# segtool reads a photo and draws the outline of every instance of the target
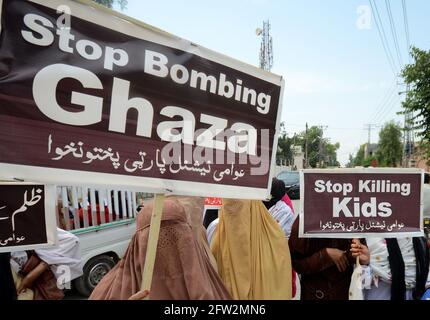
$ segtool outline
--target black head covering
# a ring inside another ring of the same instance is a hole
[[[392,275],[391,294],[391,300],[405,300],[406,295],[405,276],[405,264],[396,238],[388,238],[386,240],[389,257],[388,257]],[[413,244],[416,260],[416,285],[413,291],[413,299],[420,299],[424,292],[429,270],[429,250],[427,247],[427,239],[424,237],[413,237]]]
[[[285,194],[285,184],[283,181],[276,178],[273,178],[272,182],[271,191],[271,199],[268,201],[263,202],[268,210],[280,200],[282,199]]]
[[[11,270],[10,259],[10,253],[0,253],[0,301],[7,301],[16,300],[17,296],[16,290]]]

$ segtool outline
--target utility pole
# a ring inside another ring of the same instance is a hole
[[[404,127],[404,138],[403,157],[403,167],[406,168],[408,167],[409,157],[409,143],[410,139],[409,134],[409,123],[408,125],[409,119],[409,112],[407,112],[406,114],[405,112]]]
[[[409,167],[411,164],[411,162],[414,150],[414,133],[412,125],[413,113],[409,111],[405,113],[404,128],[404,135],[403,144],[404,142],[403,151],[403,156],[402,163],[403,167]],[[410,85],[408,83],[405,92],[399,92],[399,96],[401,94],[406,94],[406,97],[410,89]]]
[[[370,145],[371,141],[371,133],[372,129],[375,129],[380,127],[379,125],[373,124],[365,124],[365,130],[368,130],[368,145]]]
[[[326,126],[320,125],[319,127],[321,130],[321,136],[319,140],[319,165],[320,169],[322,167],[325,160],[325,155],[324,157],[325,152],[323,152],[323,140],[324,130],[328,128],[328,126]]]
[[[305,141],[305,168],[308,168],[309,164],[308,157],[308,124],[306,121]]]
[[[410,112],[405,113],[405,121],[404,128],[405,126],[404,153],[404,162],[403,166],[406,167],[410,167],[411,163],[412,153],[413,155],[414,141],[414,134],[412,126],[412,120],[413,116],[412,112],[408,111]],[[406,88],[406,95],[407,95],[410,89],[409,83]]]
[[[256,32],[257,36],[261,36],[262,37],[261,41],[260,54],[259,53],[260,68],[261,68],[265,70],[270,71],[273,65],[273,55],[272,38],[270,34],[270,24],[269,20],[265,20],[267,21],[263,21],[263,29],[257,28]]]

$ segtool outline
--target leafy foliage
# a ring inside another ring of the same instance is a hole
[[[414,115],[411,120],[411,124],[419,137],[421,138],[421,148],[424,153],[424,157],[428,159],[427,161],[430,165],[430,50],[427,51],[412,47],[411,54],[414,61],[412,64],[406,65],[402,72],[402,76],[406,84],[410,86],[405,100],[403,103],[404,113],[410,112]]]
[[[122,11],[123,10],[127,7],[128,1],[126,0],[92,0],[95,2],[105,6],[109,8],[113,8],[113,6],[116,2],[120,7]]]

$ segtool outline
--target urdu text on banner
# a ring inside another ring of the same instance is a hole
[[[300,237],[321,238],[403,237],[423,236],[422,197],[423,171],[419,169],[386,168],[370,169],[346,169],[328,170],[310,169],[301,171],[301,208],[299,226]]]
[[[19,251],[53,247],[57,244],[57,231],[56,226],[55,203],[56,190],[54,186],[50,185],[23,183],[0,183],[0,252]]]
[[[236,198],[263,199],[268,196],[275,156],[280,115],[283,81],[281,77],[214,52],[86,1],[23,1],[1,0],[0,82],[0,178],[10,179],[15,178],[39,182],[97,185],[121,185],[125,187],[183,194]]]

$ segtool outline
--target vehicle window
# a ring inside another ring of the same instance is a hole
[[[295,184],[299,182],[299,173],[297,172],[284,172],[279,175],[278,178],[279,179],[283,180],[286,185],[288,185]]]
[[[279,179],[283,179],[282,180],[286,178],[287,176],[287,174],[286,173],[283,173],[279,174],[277,178]]]

